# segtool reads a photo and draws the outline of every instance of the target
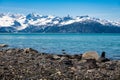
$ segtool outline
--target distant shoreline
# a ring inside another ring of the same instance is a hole
[[[112,34],[113,35],[119,35],[120,33],[21,33],[17,32],[19,33],[0,33],[0,35],[3,34],[64,34],[62,35],[67,34],[75,34],[76,36],[76,34],[80,35],[78,34],[82,35],[86,34],[87,35],[92,35],[96,34],[99,35],[103,34],[108,35]]]

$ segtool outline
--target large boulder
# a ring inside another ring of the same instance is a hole
[[[88,51],[90,52],[86,52],[82,55],[82,59],[93,59],[98,60],[99,58],[99,56],[97,52],[93,51]]]
[[[0,48],[8,47],[8,45],[4,44],[0,44]]]

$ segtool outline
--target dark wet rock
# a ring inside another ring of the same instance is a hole
[[[109,60],[111,59],[101,57],[96,61],[101,62],[111,61]]]
[[[76,59],[81,60],[82,58],[82,54],[75,54],[74,56],[73,54],[73,59]]]
[[[63,55],[61,54],[59,54],[56,56],[63,57]]]
[[[101,55],[101,57],[105,58],[105,54],[107,54],[103,51]]]
[[[63,55],[67,54],[65,51],[65,49],[62,49],[62,53]]]
[[[110,59],[106,58],[105,54],[106,55],[105,51],[104,53],[103,51],[100,57],[97,61],[99,62],[103,62],[110,61]]]
[[[65,57],[69,59],[71,59],[71,55],[66,54],[62,56]]]
[[[62,63],[68,66],[73,66],[73,64],[71,60],[65,59],[67,60],[63,60]]]
[[[62,51],[65,51],[65,49],[62,49]]]

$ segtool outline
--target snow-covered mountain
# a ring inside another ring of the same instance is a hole
[[[120,27],[120,23],[119,22],[115,22],[106,20],[98,19],[100,18],[89,17],[88,15],[82,16],[78,16],[74,17],[74,18],[68,15],[69,16],[61,17],[48,15],[44,15],[32,14],[34,13],[30,14],[29,14],[25,16],[26,15],[16,14],[5,14],[1,13],[0,16],[0,32],[41,32],[39,33],[44,32],[44,33],[47,32],[75,32],[80,33],[78,32],[97,32],[93,30],[93,28],[98,30],[96,31],[98,32],[106,32],[106,30],[101,31],[98,31],[101,29],[99,28],[104,29],[105,27],[105,29],[109,28],[108,29],[107,31],[108,32],[112,32],[115,30],[115,32],[119,32]],[[112,31],[108,31],[108,30],[112,30],[111,29],[114,30]],[[115,29],[113,29],[112,28],[114,28]],[[91,30],[92,28],[92,31]]]

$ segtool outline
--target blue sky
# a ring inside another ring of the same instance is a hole
[[[35,13],[47,15],[48,15],[65,16],[69,14],[70,15],[74,17],[74,16],[87,15],[91,16],[92,17],[96,17],[104,19],[108,19],[118,21],[120,21],[120,0],[0,0],[0,13],[23,13],[21,14]]]

